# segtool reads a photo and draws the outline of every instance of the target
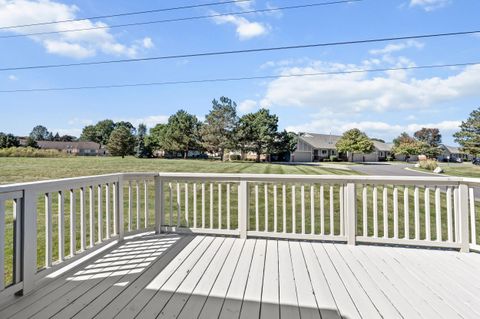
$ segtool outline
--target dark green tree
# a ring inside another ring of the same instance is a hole
[[[275,154],[282,158],[286,161],[288,161],[292,153],[296,151],[298,138],[296,134],[292,132],[287,132],[285,129],[284,131],[278,132],[274,142],[274,148],[272,154]]]
[[[207,151],[214,153],[219,153],[222,161],[224,158],[225,149],[232,147],[234,145],[233,140],[233,134],[238,122],[238,119],[236,111],[236,103],[230,99],[222,96],[218,102],[215,98],[212,102],[212,109],[206,116],[204,123],[201,128],[200,134],[202,138],[202,144]]]
[[[187,158],[190,150],[195,149],[199,149],[201,145],[199,133],[201,125],[196,116],[190,114],[183,110],[180,110],[169,118],[163,137],[164,140],[161,142],[166,151],[177,151],[182,152],[184,158]]]
[[[80,139],[82,140],[95,142],[104,145],[106,145],[108,142],[111,134],[116,127],[116,124],[111,120],[107,119],[98,122],[94,125],[85,126],[82,132]]]
[[[351,153],[351,159],[353,162],[354,154],[359,153],[367,154],[373,152],[374,148],[373,142],[369,139],[367,135],[358,129],[354,128],[345,132],[335,145],[339,153]]]
[[[26,141],[25,145],[26,147],[39,148],[38,144],[36,140],[29,136]]]
[[[35,140],[36,141],[44,141],[49,140],[50,134],[51,134],[46,127],[41,125],[36,125],[32,130],[29,136],[31,138]]]
[[[154,151],[158,151],[168,149],[165,145],[167,142],[165,137],[167,128],[167,124],[157,124],[156,126],[150,129],[150,133],[147,137],[146,139],[146,143],[151,150]]]
[[[0,132],[0,148],[7,148],[14,147],[18,147],[20,146],[20,142],[18,138],[12,134],[5,134]]]
[[[112,156],[120,156],[123,158],[128,155],[133,155],[134,151],[135,143],[135,137],[127,127],[123,126],[119,126],[111,133],[110,138],[107,144],[107,148]]]
[[[236,140],[240,149],[244,148],[242,152],[250,150],[256,153],[256,161],[259,162],[261,154],[265,154],[269,155],[273,151],[275,139],[277,135],[278,125],[278,118],[275,114],[270,114],[269,110],[265,109],[260,109],[258,112],[247,114],[241,117],[236,132]]]
[[[469,118],[460,125],[460,130],[454,134],[455,142],[461,145],[463,151],[476,157],[480,156],[480,107],[470,113]]]
[[[136,142],[135,151],[135,156],[138,158],[147,158],[151,156],[151,152],[148,146],[146,145],[147,129],[146,125],[142,123],[143,124],[139,124],[139,126],[137,130]]]
[[[85,141],[99,142],[100,140],[99,136],[97,134],[97,130],[95,125],[88,125],[83,128],[80,138],[80,140]]]

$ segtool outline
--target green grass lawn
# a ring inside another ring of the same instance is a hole
[[[302,165],[285,165],[270,163],[238,162],[224,162],[205,160],[187,160],[139,159],[132,157],[123,158],[111,157],[71,157],[67,158],[0,158],[0,184],[34,181],[50,179],[73,177],[123,172],[194,172],[217,173],[257,173],[286,174],[357,174],[353,171],[332,169],[333,168]]]
[[[439,163],[440,167],[444,170],[444,174],[446,175],[459,177],[480,178],[480,166],[472,165],[474,164],[468,163],[459,164]],[[431,172],[421,168],[412,168],[416,170],[423,172]]]

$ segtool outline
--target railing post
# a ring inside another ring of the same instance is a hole
[[[247,181],[240,181],[238,192],[238,227],[240,234],[240,238],[245,239],[247,238],[248,212],[249,204],[248,183]]]
[[[458,190],[458,197],[459,201],[458,205],[459,213],[459,240],[461,245],[460,252],[469,252],[469,214],[468,209],[469,211],[468,202],[468,185],[464,184],[460,184]]]
[[[116,225],[118,233],[118,239],[119,241],[123,241],[124,237],[124,204],[123,183],[123,175],[120,175],[117,183],[116,184],[116,205],[117,209],[116,211],[117,215],[116,219],[117,225]]]
[[[345,223],[346,223],[346,227],[347,244],[352,245],[356,245],[357,214],[356,195],[356,190],[355,183],[347,183],[346,190],[344,198],[345,202],[344,206],[346,214]]]
[[[164,183],[160,176],[155,176],[154,178],[155,190],[154,206],[155,214],[155,232],[158,234],[162,233],[161,232],[161,228],[164,223],[163,219],[164,217]]]
[[[23,289],[22,293],[25,294],[31,291],[35,288],[35,277],[37,270],[37,213],[36,209],[37,199],[35,191],[25,189],[23,197],[23,207],[22,214],[23,220],[22,235],[23,239],[22,242],[23,258],[22,265]]]

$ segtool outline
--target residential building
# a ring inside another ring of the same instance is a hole
[[[456,159],[460,159],[464,161],[469,161],[473,159],[473,156],[470,155],[464,152],[458,147],[441,144],[440,146],[439,144],[439,149],[441,150],[441,154],[436,158],[440,161],[447,161]]]
[[[69,142],[55,141],[37,141],[37,144],[40,149],[53,149],[70,154],[74,155],[83,156],[102,156],[106,155],[106,149],[104,148],[98,143],[86,141]]]

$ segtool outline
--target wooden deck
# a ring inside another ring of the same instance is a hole
[[[226,237],[178,235],[162,235],[131,239],[48,281],[26,296],[17,298],[0,308],[0,318],[235,318],[449,318],[480,318],[480,255],[436,250],[368,246],[276,240],[230,238]]]

